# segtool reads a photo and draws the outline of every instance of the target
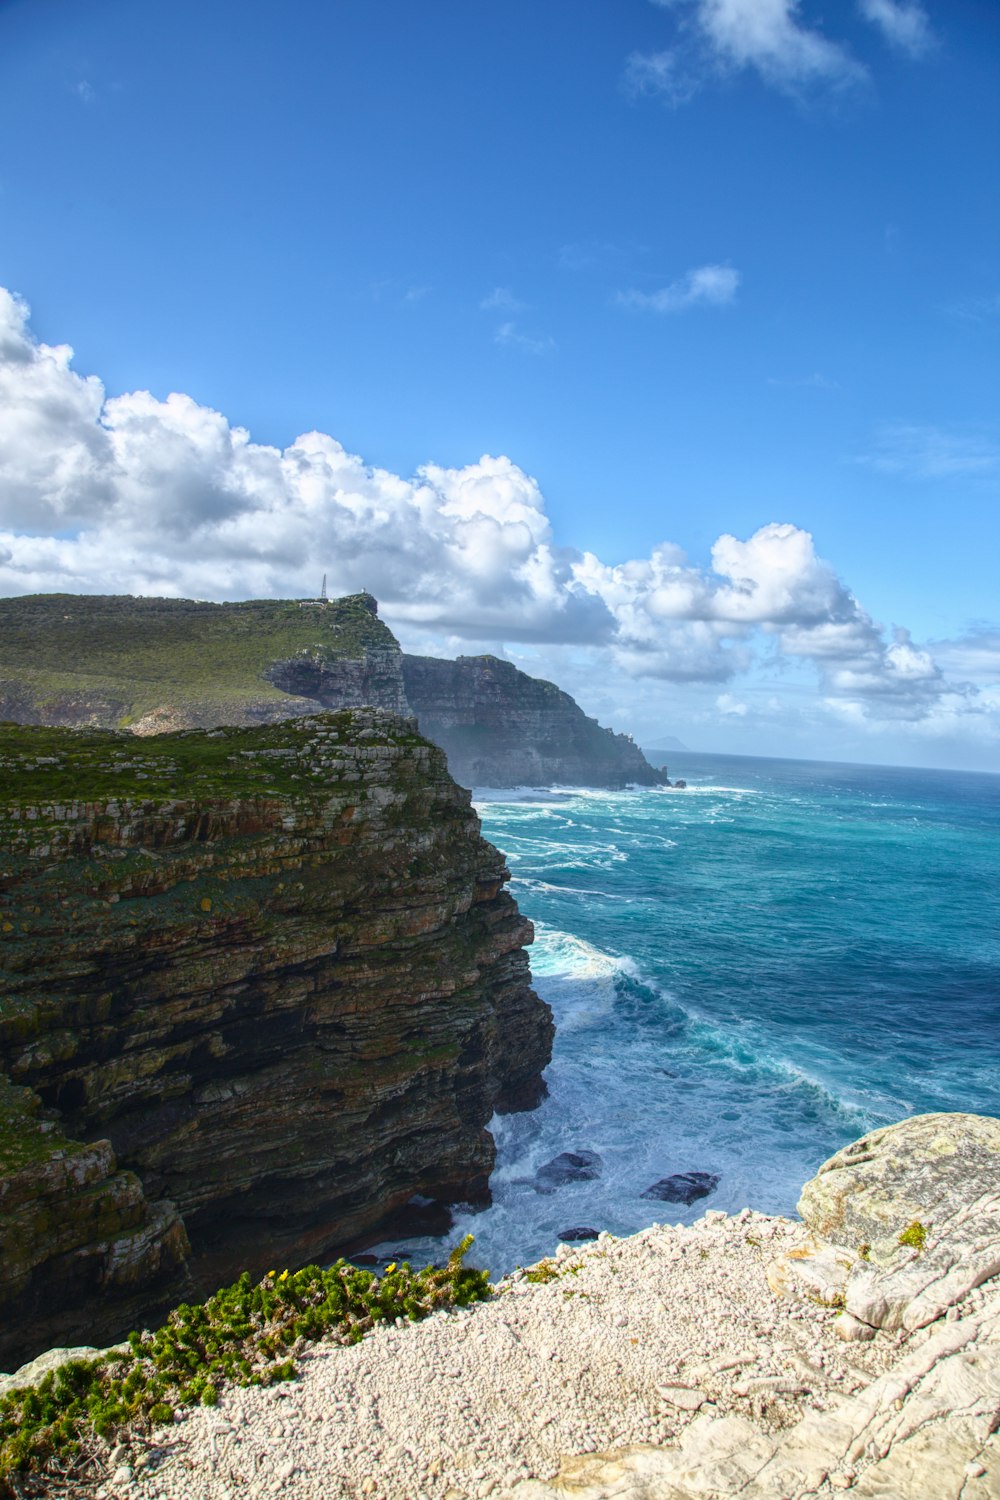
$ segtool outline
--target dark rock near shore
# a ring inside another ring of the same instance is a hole
[[[533,1180],[538,1192],[553,1193],[557,1188],[572,1183],[600,1178],[603,1162],[598,1154],[588,1149],[577,1152],[563,1152],[538,1169]]]
[[[600,1231],[591,1227],[580,1226],[562,1230],[559,1236],[561,1242],[570,1243],[590,1241],[598,1238]]]
[[[708,1196],[715,1190],[720,1180],[719,1175],[706,1172],[695,1171],[686,1173],[679,1173],[658,1181],[640,1195],[644,1199],[677,1203],[689,1206],[700,1199]]]

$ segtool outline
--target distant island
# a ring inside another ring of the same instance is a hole
[[[445,750],[452,775],[462,785],[499,787],[556,783],[613,787],[668,785],[666,769],[654,767],[629,735],[603,728],[555,684],[532,677],[497,656],[460,657],[453,661],[404,654],[393,634],[379,618],[375,597],[365,593],[332,600],[263,600],[221,604],[177,599],[51,594],[0,600],[0,718],[23,724],[127,730],[139,735],[182,729],[263,724],[314,712],[370,706],[417,716],[422,732]]]

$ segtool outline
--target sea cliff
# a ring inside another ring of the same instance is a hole
[[[550,1012],[531,990],[526,949],[533,932],[507,892],[503,857],[482,838],[468,795],[448,775],[443,754],[420,737],[413,722],[379,709],[289,719],[269,727],[187,731],[141,739],[92,731],[0,727],[0,1368],[57,1342],[113,1338],[154,1307],[271,1263],[313,1259],[364,1241],[413,1198],[486,1201],[495,1148],[485,1126],[495,1110],[528,1107],[539,1099],[553,1034]]]
[[[373,706],[417,716],[423,734],[446,750],[452,775],[464,786],[557,783],[614,787],[667,784],[666,772],[654,769],[629,737],[599,726],[566,692],[493,656],[460,657],[455,661],[404,655],[369,593],[331,600],[264,600],[217,604],[200,601],[102,596],[42,595],[0,601],[0,716],[20,723],[119,728],[141,735],[183,728],[264,723],[325,709]]]
[[[552,783],[620,788],[629,784],[660,785],[667,782],[666,772],[653,768],[631,738],[604,728],[583,712],[574,699],[551,682],[531,677],[510,663],[490,655],[449,660],[403,655],[403,677],[407,698],[425,734],[445,749],[453,776],[467,786],[546,785]]]

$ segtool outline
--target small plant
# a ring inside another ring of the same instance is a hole
[[[544,1259],[535,1266],[525,1272],[525,1278],[529,1283],[542,1284],[558,1279],[560,1272],[558,1267],[552,1259]]]
[[[858,1245],[858,1254],[861,1259],[865,1261],[870,1261],[871,1248],[868,1243],[863,1243]]]
[[[66,1468],[83,1444],[171,1422],[178,1407],[215,1404],[224,1384],[266,1385],[295,1378],[295,1355],[311,1343],[328,1336],[351,1345],[377,1324],[403,1318],[416,1321],[439,1309],[465,1306],[490,1296],[488,1273],[462,1265],[473,1238],[468,1235],[453,1251],[444,1267],[429,1266],[415,1273],[407,1262],[389,1265],[381,1277],[341,1260],[326,1270],[314,1265],[295,1272],[271,1272],[254,1286],[248,1273],[200,1305],[180,1304],[158,1331],[129,1334],[129,1352],[62,1365],[34,1387],[15,1390],[0,1399],[0,1500],[24,1493],[13,1475],[26,1471],[55,1473]]]
[[[927,1231],[924,1225],[918,1220],[913,1220],[898,1236],[898,1244],[921,1251],[925,1248],[927,1237]]]

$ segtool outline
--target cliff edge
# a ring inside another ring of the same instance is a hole
[[[118,1337],[142,1312],[273,1262],[314,1259],[377,1236],[377,1227],[414,1197],[486,1202],[495,1146],[485,1127],[494,1110],[529,1107],[541,1096],[553,1031],[550,1012],[531,989],[526,948],[533,931],[505,890],[504,858],[482,838],[468,795],[449,777],[442,753],[419,736],[412,721],[375,709],[287,719],[270,727],[187,731],[141,739],[107,733],[0,727],[0,1367],[58,1341]]]
[[[452,775],[463,785],[573,784],[615,787],[668,784],[665,771],[654,770],[630,737],[601,727],[565,692],[493,656],[459,657],[455,662],[405,655],[378,615],[376,599],[366,593],[333,600],[265,600],[220,604],[186,600],[98,596],[42,595],[0,600],[0,718],[29,724],[125,729],[140,735],[184,728],[264,723],[325,709],[372,706],[417,716],[423,733],[446,750]]]

